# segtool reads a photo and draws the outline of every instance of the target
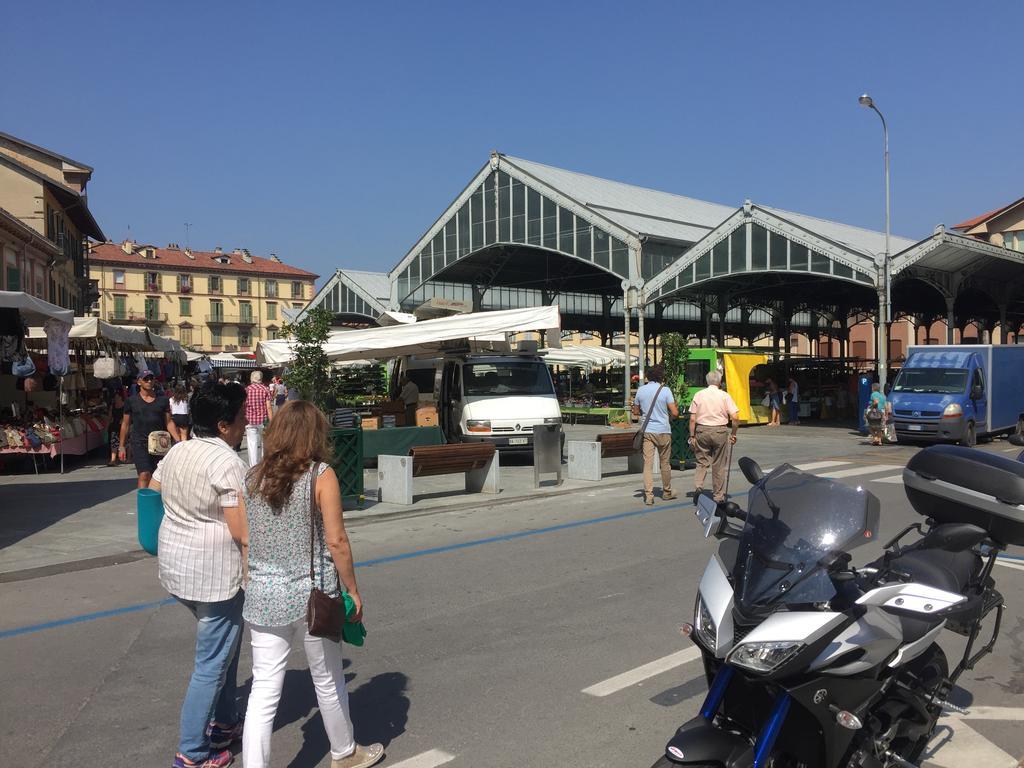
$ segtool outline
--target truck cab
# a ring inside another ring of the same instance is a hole
[[[890,398],[897,434],[900,439],[942,442],[958,442],[971,447],[979,437],[1016,425],[1017,417],[1015,413],[1008,425],[992,423],[990,374],[992,370],[991,347],[976,349],[972,346],[931,348],[912,347],[905,364],[895,379]]]
[[[399,371],[406,374],[420,386],[421,402],[430,396],[437,408],[439,423],[448,442],[489,442],[504,450],[531,450],[534,427],[542,425],[561,424],[561,413],[550,371],[541,357],[533,354],[511,354],[507,355],[453,355],[437,358],[402,358]],[[433,375],[430,386],[426,381],[428,369]]]

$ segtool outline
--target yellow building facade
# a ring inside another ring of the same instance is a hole
[[[90,276],[99,295],[93,314],[111,323],[146,327],[159,334],[177,339],[185,347],[204,353],[235,352],[254,352],[258,339],[276,339],[285,320],[285,311],[302,310],[314,295],[315,274],[283,263],[275,257],[265,258],[251,255],[244,248],[231,251],[192,251],[171,243],[166,249],[125,240],[122,244],[105,243],[92,247],[89,258]]]

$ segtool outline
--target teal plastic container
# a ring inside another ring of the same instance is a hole
[[[141,548],[152,555],[157,555],[159,530],[164,513],[162,499],[160,492],[149,489],[138,489],[137,494],[137,520],[138,538]]]

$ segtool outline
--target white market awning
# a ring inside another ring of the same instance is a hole
[[[379,359],[411,354],[427,354],[443,351],[445,343],[486,336],[532,331],[560,330],[560,314],[557,306],[544,306],[520,309],[462,314],[409,324],[384,327],[332,332],[324,349],[330,360]],[[257,349],[257,359],[270,366],[285,365],[295,357],[291,340],[259,341]]]
[[[143,331],[135,330],[126,327],[111,324],[94,317],[75,317],[73,326],[69,334],[69,339],[103,339],[111,342],[130,346],[142,350],[147,350],[151,348],[147,334]],[[42,326],[34,326],[29,328],[29,339],[46,339],[46,335]]]
[[[605,347],[576,345],[559,348],[547,348],[540,351],[545,362],[549,365],[574,366],[589,369],[605,366],[617,366],[621,367],[625,365],[626,356],[623,351]],[[634,355],[630,355],[631,364],[636,364],[638,358]]]
[[[13,291],[0,291],[0,308],[17,309],[25,322],[30,325],[41,325],[51,318],[72,325],[74,321],[74,314],[72,310],[64,309],[23,292]]]
[[[234,369],[245,370],[258,369],[262,366],[255,359],[246,357],[236,357],[230,354],[222,354],[208,357],[211,364],[214,368],[225,369]]]

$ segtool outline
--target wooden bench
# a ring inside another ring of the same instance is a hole
[[[465,474],[465,491],[475,493],[498,493],[500,489],[500,464],[498,455],[492,443],[458,443],[436,446],[414,446],[407,456],[378,455],[378,501],[411,506],[413,502],[413,478],[425,477],[455,474]]]
[[[643,471],[643,460],[642,451],[634,450],[633,443],[636,431],[627,432],[610,432],[598,434],[594,441],[567,441],[568,467],[568,475],[570,479],[597,481],[602,480],[602,459],[627,457],[628,473],[639,473]]]

